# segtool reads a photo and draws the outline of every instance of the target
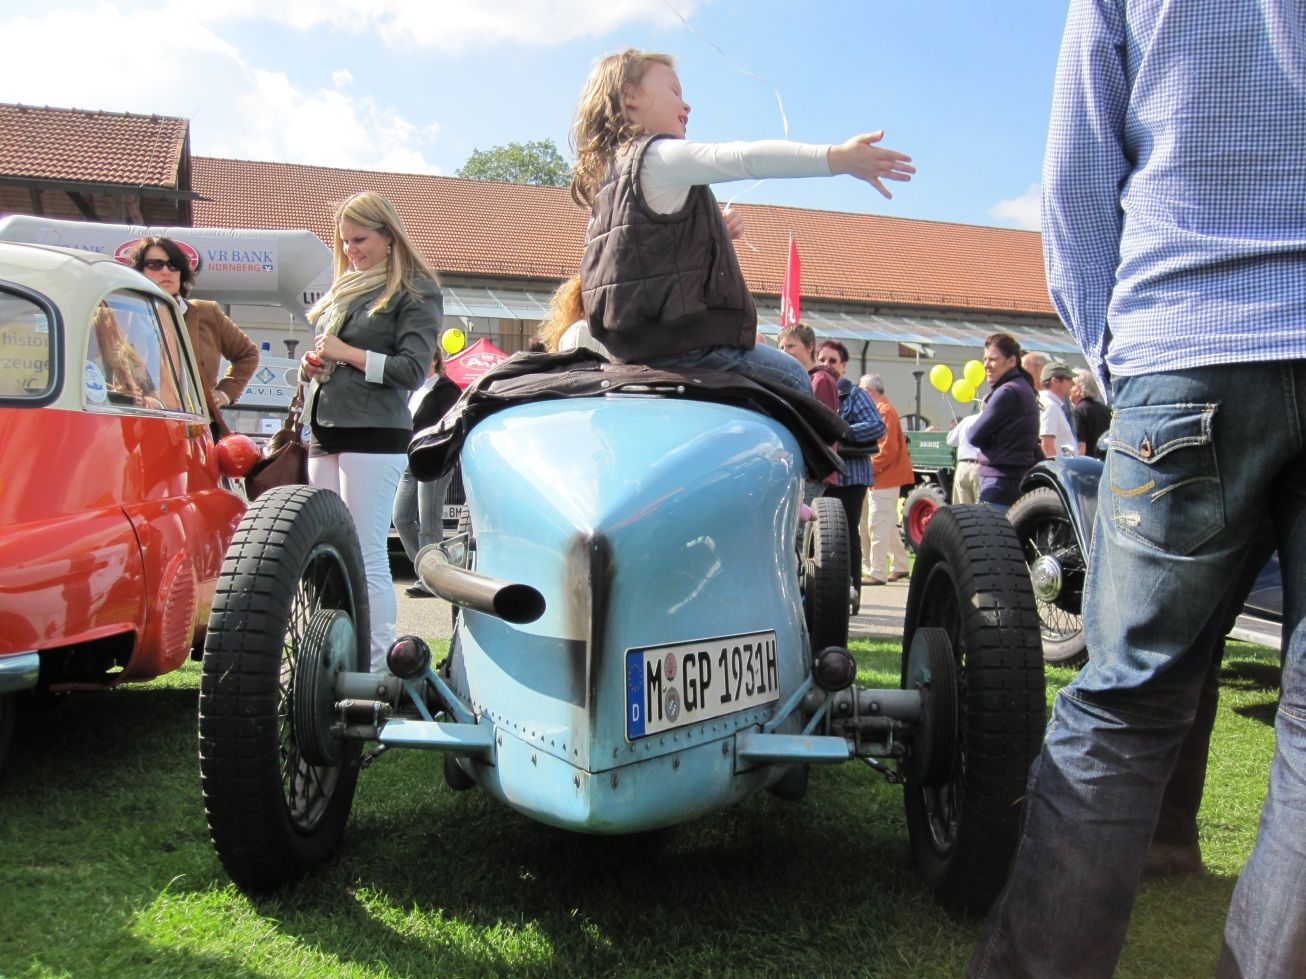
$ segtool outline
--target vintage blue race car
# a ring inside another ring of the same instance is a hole
[[[998,892],[1015,843],[1021,794],[1044,726],[1044,690],[1037,621],[1019,546],[1007,521],[982,508],[950,508],[935,519],[918,555],[909,598],[900,688],[859,687],[847,642],[847,528],[836,500],[802,506],[803,465],[821,466],[825,419],[738,375],[658,371],[541,355],[515,359],[477,383],[439,427],[416,441],[409,457],[420,478],[460,460],[468,504],[460,534],[420,554],[422,580],[460,609],[448,655],[438,664],[418,637],[402,637],[390,651],[391,674],[367,674],[367,609],[362,570],[348,515],[335,494],[299,486],[270,492],[252,506],[229,553],[206,645],[200,707],[201,771],[211,835],[224,866],[239,887],[258,892],[291,883],[336,851],[345,827],[365,743],[443,752],[448,785],[480,788],[535,820],[586,834],[625,834],[672,825],[768,790],[794,800],[804,795],[810,765],[855,761],[903,785],[913,850],[940,899],[950,907],[981,912]]]

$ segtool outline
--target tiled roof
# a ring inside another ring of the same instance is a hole
[[[8,104],[0,104],[0,178],[15,177],[178,189],[179,170],[188,135],[188,120],[180,118]]]
[[[562,279],[578,268],[587,215],[574,205],[566,189],[484,182],[454,178],[193,157],[193,186],[205,199],[195,203],[195,224],[201,226],[286,229],[309,228],[330,243],[332,206],[361,190],[373,190],[392,200],[423,255],[441,272],[513,278]],[[802,298],[850,301],[888,306],[939,307],[1051,315],[1038,233],[870,215],[763,205],[737,204],[745,223],[745,240],[737,245],[741,263],[752,292],[763,295],[779,295],[791,230],[798,243],[802,261]]]

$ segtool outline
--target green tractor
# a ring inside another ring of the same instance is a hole
[[[947,433],[940,431],[905,431],[916,482],[902,486],[901,531],[906,544],[914,553],[918,547],[926,527],[938,508],[950,504],[956,463],[956,450],[947,444]]]

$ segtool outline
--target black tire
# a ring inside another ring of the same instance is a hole
[[[932,482],[925,482],[914,487],[904,500],[902,511],[901,526],[902,536],[907,547],[914,553],[918,552],[924,532],[937,510],[948,505],[947,495],[942,487]]]
[[[907,681],[907,654],[918,628],[935,627],[943,631],[957,664],[957,739],[947,781],[941,785],[905,784],[904,801],[913,857],[939,902],[952,912],[984,914],[1002,887],[1015,849],[1028,770],[1040,748],[1044,725],[1044,680],[1037,619],[1027,571],[1017,539],[1005,517],[983,506],[954,506],[940,509],[933,517],[919,549],[909,588],[903,643],[904,685]]]
[[[809,784],[810,764],[797,764],[789,767],[787,771],[775,782],[767,788],[770,793],[783,801],[792,802],[801,801],[807,794]]]
[[[453,791],[459,792],[468,790],[474,787],[476,783],[473,777],[466,772],[452,755],[445,753],[442,760],[444,778],[447,786]],[[468,534],[468,568],[471,569],[474,562],[471,549],[471,544],[473,529],[470,509],[464,502],[459,513],[456,534]],[[454,629],[458,626],[460,610],[459,606],[451,604]]]
[[[17,698],[14,693],[0,695],[0,776],[3,776],[7,763],[12,743],[17,711]]]
[[[846,648],[848,639],[850,571],[849,566],[849,547],[846,515],[841,503],[833,497],[818,497],[812,503],[817,517],[804,527],[802,549],[802,566],[804,610],[810,638],[812,655],[829,646]]]
[[[460,508],[456,531],[456,536],[466,534],[468,551],[467,570],[474,570],[473,528],[470,507],[464,502]],[[456,629],[459,621],[460,609],[458,605],[450,603],[451,617],[451,626]],[[449,773],[446,765],[446,781],[448,781]],[[459,788],[451,783],[451,788]]]
[[[245,514],[225,558],[210,619],[202,670],[199,717],[201,783],[210,835],[224,867],[241,890],[263,893],[291,883],[332,856],[341,840],[359,776],[361,741],[345,741],[335,765],[312,767],[302,757],[296,739],[291,695],[303,637],[314,614],[326,609],[339,609],[352,619],[357,647],[351,670],[368,670],[370,656],[369,617],[364,568],[352,521],[340,497],[327,490],[295,486],[275,488],[261,495]]]
[[[1072,523],[1061,498],[1052,487],[1039,487],[1020,497],[1008,512],[1008,519],[1016,530],[1030,573],[1040,628],[1044,661],[1051,665],[1073,667],[1081,666],[1088,659],[1082,614],[1087,565]]]

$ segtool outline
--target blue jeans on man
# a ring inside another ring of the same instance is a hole
[[[1116,379],[1110,447],[1102,481],[1087,587],[1085,626],[1090,662],[1056,700],[1043,749],[1030,774],[1022,837],[1006,888],[995,905],[970,967],[976,976],[1110,976],[1115,968],[1162,799],[1222,636],[1230,593],[1267,513],[1273,523],[1284,576],[1284,649],[1276,751],[1257,841],[1230,903],[1219,975],[1296,975],[1306,958],[1306,630],[1299,629],[1306,593],[1306,360],[1216,366]]]

